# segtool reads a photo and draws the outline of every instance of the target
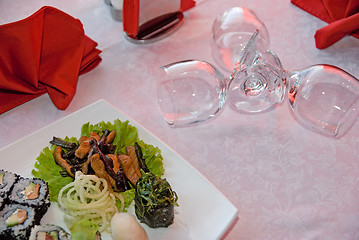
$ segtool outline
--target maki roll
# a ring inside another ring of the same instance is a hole
[[[152,228],[167,227],[173,223],[174,217],[174,205],[178,206],[177,201],[177,194],[172,190],[170,185],[166,179],[162,179],[157,177],[152,173],[148,172],[141,177],[137,182],[136,186],[135,201],[135,212],[138,219]]]
[[[18,204],[5,204],[5,205],[2,211],[0,211],[0,239],[15,240],[23,240],[28,239],[32,227],[40,222],[40,219],[36,218],[34,209],[30,207]]]
[[[0,239],[13,240],[11,239],[21,240],[29,238],[32,228],[40,223],[41,219],[50,205],[50,199],[48,187],[46,183],[40,179],[30,178],[24,178],[19,175],[4,170],[0,170]]]
[[[62,228],[58,226],[50,224],[46,224],[48,225],[37,225],[31,230],[31,234],[29,240],[37,240],[41,239],[52,240],[70,240],[71,238],[70,234],[68,233]]]
[[[7,198],[11,191],[15,183],[18,179],[19,177],[17,174],[7,171],[0,169],[0,198],[4,200],[7,199]],[[1,204],[0,207],[1,209]]]
[[[10,202],[16,203],[28,206],[34,208],[37,215],[41,217],[45,214],[47,210],[50,205],[50,197],[48,187],[46,183],[40,179],[25,178],[21,178],[15,183],[9,198]]]

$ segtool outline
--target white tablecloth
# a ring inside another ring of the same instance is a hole
[[[216,15],[231,7],[241,6],[253,9],[267,26],[271,40],[271,48],[280,58],[285,69],[295,70],[319,63],[333,64],[359,78],[359,40],[349,35],[324,51],[315,48],[314,35],[316,30],[327,24],[291,4],[288,0],[250,0],[204,0],[194,8],[186,12],[183,25],[169,37],[151,44],[137,45],[126,40],[122,31],[122,23],[113,20],[105,3],[101,0],[0,0],[0,25],[27,17],[44,5],[54,6],[81,20],[87,35],[99,43],[103,60],[97,68],[79,78],[77,93],[66,111],[57,110],[47,94],[0,115],[0,149],[11,143],[99,99],[105,99],[144,126],[181,155],[213,183],[239,210],[238,218],[224,239],[263,240],[285,239],[348,240],[359,239],[359,121],[343,138],[335,140],[311,132],[295,121],[286,102],[265,113],[254,115],[241,115],[227,108],[215,119],[199,126],[188,128],[172,129],[162,119],[156,100],[156,75],[158,67],[171,62],[188,59],[199,59],[214,63],[210,49],[211,26]]]

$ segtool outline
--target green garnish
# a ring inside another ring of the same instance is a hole
[[[144,216],[144,211],[148,211],[152,209],[164,207],[169,203],[173,205],[178,206],[177,201],[178,198],[176,192],[172,190],[170,185],[166,179],[161,179],[150,172],[148,173],[143,173],[143,176],[137,181],[136,196],[137,201],[143,206],[143,212],[139,213],[141,217]]]
[[[37,160],[34,165],[34,169],[32,171],[32,175],[37,178],[41,179],[48,183],[50,198],[51,201],[58,202],[58,193],[64,186],[73,181],[72,177],[62,177],[60,173],[63,171],[63,168],[56,164],[53,155],[53,150],[46,146],[37,158]]]
[[[129,207],[133,200],[135,196],[135,189],[131,189],[121,193],[122,197],[123,195],[124,201],[124,210],[125,212],[128,207]],[[121,209],[121,201],[118,199],[116,199],[116,207],[119,209]]]
[[[115,153],[121,152],[124,153],[126,152],[125,149],[127,146],[134,145],[135,142],[139,140],[138,137],[138,133],[137,128],[133,127],[134,126],[129,125],[129,121],[126,121],[122,122],[118,119],[116,119],[113,124],[110,122],[105,122],[103,121],[97,124],[92,125],[92,124],[87,123],[82,126],[81,131],[81,136],[89,136],[91,131],[95,132],[100,133],[104,130],[108,130],[110,131],[114,130],[116,131],[116,135],[114,140],[112,144],[116,146]]]
[[[74,221],[74,222],[70,228],[71,234],[71,239],[74,240],[94,240],[97,232],[97,225],[92,223],[89,219],[85,218],[80,221]]]
[[[163,162],[163,158],[161,154],[161,150],[157,147],[144,143],[142,140],[138,140],[137,142],[141,148],[142,150],[143,158],[145,159],[146,165],[151,173],[153,173],[155,176],[160,177],[164,174]]]

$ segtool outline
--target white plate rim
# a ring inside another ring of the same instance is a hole
[[[173,162],[173,165],[181,164],[181,167],[183,167],[198,177],[197,182],[200,181],[202,187],[206,187],[207,191],[211,192],[211,200],[221,204],[221,206],[215,206],[216,210],[210,209],[209,210],[217,211],[208,220],[208,216],[202,216],[207,219],[199,225],[199,223],[195,223],[198,228],[211,228],[209,229],[191,229],[191,226],[185,226],[188,223],[177,221],[181,223],[177,225],[189,232],[187,232],[186,239],[221,239],[230,228],[237,216],[238,212],[237,208],[204,176],[187,161],[162,141],[136,121],[102,98],[93,103],[88,105],[24,137],[16,141],[1,149],[0,150],[0,163],[9,157],[9,151],[25,143],[32,144],[28,141],[43,135],[48,135],[48,130],[51,130],[58,125],[61,125],[64,121],[78,118],[82,114],[86,113],[90,111],[95,111],[108,108],[112,110],[118,117],[121,121],[128,120],[130,125],[134,126],[138,129],[139,137],[147,143],[156,145],[164,152],[181,160],[177,162]],[[157,231],[156,238],[157,239],[168,230],[171,231],[171,226],[167,229],[151,229],[142,224],[149,234],[150,240],[152,231]],[[30,169],[27,173],[20,170],[20,174],[26,177],[32,177]],[[225,216],[220,216],[219,220],[217,215],[221,209],[225,212]],[[165,177],[171,180],[171,176],[166,176],[167,172],[166,161],[164,161],[165,167]],[[50,221],[52,217],[48,217],[44,216],[45,222]],[[14,165],[8,169],[4,169],[16,172],[13,167]],[[51,140],[52,136],[48,136],[47,142]],[[40,151],[47,145],[39,147]],[[171,235],[169,239],[173,239],[176,237]],[[114,114],[108,114],[111,116],[104,116],[109,118]],[[105,236],[103,239],[112,239]],[[70,136],[76,136],[75,132]],[[179,198],[181,201],[181,195],[179,192]],[[209,220],[210,224],[205,225]],[[184,236],[182,236],[175,239],[180,239]],[[93,122],[89,120],[92,124],[98,122]],[[175,191],[176,191],[175,187],[171,184]],[[60,210],[55,208],[55,212]],[[175,216],[175,226],[177,216]],[[108,119],[104,121],[112,121]],[[26,164],[22,167],[26,168]],[[63,224],[62,227],[67,228]],[[174,231],[174,233],[178,233],[178,231]],[[160,239],[167,239],[166,237]],[[32,165],[35,163],[35,159]],[[217,225],[211,225],[212,223]],[[112,123],[115,118],[113,118]],[[181,210],[181,202],[180,207]]]

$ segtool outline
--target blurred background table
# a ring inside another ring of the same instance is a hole
[[[171,62],[188,59],[198,59],[214,63],[210,49],[211,26],[216,16],[228,8],[239,6],[253,9],[268,28],[271,41],[271,48],[280,58],[285,69],[294,70],[320,63],[336,65],[359,78],[359,40],[349,35],[325,50],[315,49],[314,35],[316,30],[327,24],[291,4],[288,0],[253,1],[235,0],[205,0],[185,13],[184,24],[175,32],[163,40],[150,44],[138,45],[125,40],[122,29],[122,23],[112,19],[108,8],[102,0],[1,0],[0,5],[0,25],[25,18],[45,5],[53,6],[81,20],[87,35],[100,44],[102,61],[98,67],[79,78],[77,93],[66,111],[57,110],[47,94],[0,115],[0,149],[15,141],[100,99],[105,99],[141,124],[185,158],[222,192],[239,210],[238,218],[224,239],[246,240],[301,239],[350,240],[359,239],[359,121],[343,138],[336,140],[321,136],[304,128],[294,120],[287,103],[283,103],[271,111],[255,115],[240,115],[227,107],[217,119],[195,127],[172,129],[163,121],[157,104],[156,91],[156,75],[158,67]]]

